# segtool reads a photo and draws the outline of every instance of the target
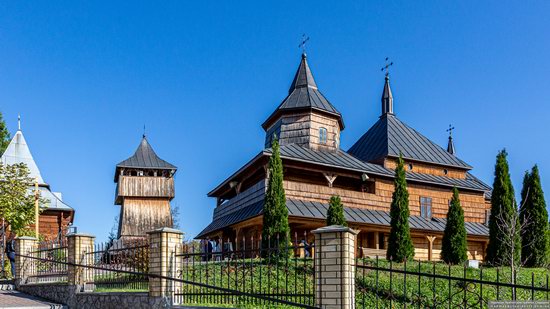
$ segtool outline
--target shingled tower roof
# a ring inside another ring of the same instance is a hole
[[[398,157],[401,153],[403,158],[423,162],[466,169],[471,169],[472,167],[427,138],[397,118],[393,113],[393,97],[390,87],[388,78],[386,77],[382,98],[382,114],[379,119],[347,152],[361,160],[367,162],[380,163],[385,157]]]
[[[340,113],[324,96],[319,90],[313,76],[307,61],[307,56],[303,52],[300,63],[289,90],[289,94],[272,114],[268,118],[261,126],[265,129],[280,115],[285,112],[301,110],[313,110],[332,115],[338,118],[339,124],[342,130],[344,125],[342,117]]]
[[[177,167],[158,157],[158,156],[153,149],[144,135],[137,149],[133,155],[129,158],[117,164],[116,167],[117,171],[121,168],[151,169],[164,170],[172,170],[176,171]],[[118,172],[117,172],[114,179],[116,179]]]

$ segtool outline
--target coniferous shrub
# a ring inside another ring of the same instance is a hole
[[[485,261],[494,266],[517,264],[520,260],[521,242],[519,230],[519,220],[514,219],[518,218],[513,186],[510,177],[506,150],[503,150],[498,153],[495,166],[493,188],[491,199],[491,214],[489,220],[489,243],[487,249]]]
[[[465,262],[467,259],[467,237],[464,218],[464,212],[461,206],[458,189],[455,187],[453,190],[453,195],[448,210],[446,224],[443,236],[441,256],[442,260],[449,264],[459,264]]]
[[[272,154],[269,161],[268,168],[268,183],[265,195],[263,213],[262,245],[264,257],[269,256],[271,257],[282,258],[288,257],[290,240],[290,230],[288,222],[288,210],[286,206],[286,201],[285,192],[283,186],[283,168],[282,161],[280,157],[280,152],[278,140],[275,136],[272,142]],[[272,249],[277,247],[277,251]]]
[[[345,219],[343,205],[340,196],[332,196],[330,199],[329,203],[329,207],[327,213],[327,226],[334,225],[348,226],[347,225],[347,223]]]
[[[410,215],[409,208],[409,196],[405,176],[404,162],[401,156],[399,157],[395,173],[394,190],[392,197],[392,200],[390,212],[391,222],[391,229],[388,241],[387,255],[387,259],[400,262],[414,258],[414,249],[410,233],[410,229],[408,220]]]
[[[526,172],[523,183],[521,195],[522,200],[520,206],[520,223],[522,227],[521,236],[522,244],[521,259],[524,265],[528,267],[543,267],[547,265],[548,245],[547,233],[548,227],[548,215],[544,195],[542,189],[538,167],[536,165],[532,168],[531,173]]]

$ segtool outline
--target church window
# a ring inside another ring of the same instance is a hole
[[[491,214],[491,210],[489,209],[488,208],[485,212],[485,225],[489,226],[487,225],[489,225],[489,221]]]
[[[448,175],[448,170],[446,169],[444,169],[444,175]]]
[[[412,164],[408,164],[408,169],[411,170],[413,169],[413,165]]]
[[[319,130],[319,140],[321,144],[326,144],[327,142],[327,129],[323,127],[322,126]]]
[[[431,219],[432,215],[432,198],[428,197],[420,197],[420,209],[421,217],[428,219]]]

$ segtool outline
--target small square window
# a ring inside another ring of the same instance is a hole
[[[432,198],[428,197],[420,197],[420,209],[421,217],[428,219],[431,219],[432,217]]]
[[[327,142],[327,129],[322,127],[319,130],[319,140],[321,144],[326,144]]]

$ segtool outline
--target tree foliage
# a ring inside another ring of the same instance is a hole
[[[35,197],[34,193],[30,188],[34,185],[34,181],[29,175],[29,171],[27,167],[24,163],[20,163],[11,165],[5,165],[0,162],[0,217],[4,218],[11,231],[19,235],[27,230],[29,225],[34,223],[35,219]],[[41,199],[39,203],[44,203]]]
[[[3,154],[9,144],[10,140],[10,135],[3,117],[2,113],[0,111],[0,156]]]
[[[467,242],[463,208],[461,206],[458,189],[455,187],[453,190],[453,194],[447,214],[446,224],[443,236],[441,256],[442,260],[449,264],[461,264],[467,260]]]
[[[388,242],[387,259],[400,262],[406,260],[412,259],[414,256],[414,248],[410,234],[410,230],[408,220],[410,215],[409,208],[409,197],[405,175],[404,162],[401,156],[400,157],[395,172],[394,191],[392,196],[392,200],[390,212],[391,220],[391,229]]]
[[[279,246],[278,258],[288,255],[288,245],[290,241],[290,230],[288,222],[288,210],[286,206],[286,199],[283,184],[283,168],[278,141],[276,137],[272,140],[272,154],[269,161],[268,168],[268,183],[264,201],[263,216],[262,245],[265,255],[269,255],[270,249],[276,246]]]
[[[489,242],[486,254],[486,262],[494,266],[516,264],[520,261],[521,241],[519,233],[519,217],[516,221],[517,213],[517,207],[514,195],[514,189],[510,178],[509,167],[507,160],[507,153],[505,149],[498,153],[495,166],[493,188],[491,200],[491,215],[489,219]]]
[[[327,213],[327,226],[334,225],[347,226],[347,223],[345,219],[343,205],[340,196],[332,196],[330,199],[329,203],[329,207]]]
[[[548,264],[548,238],[547,234],[548,226],[548,215],[544,195],[542,189],[538,167],[536,165],[532,168],[531,173],[526,172],[523,183],[521,195],[522,200],[520,208],[520,222],[523,227],[521,234],[522,246],[521,255],[521,259],[524,265],[528,267],[542,267]]]

